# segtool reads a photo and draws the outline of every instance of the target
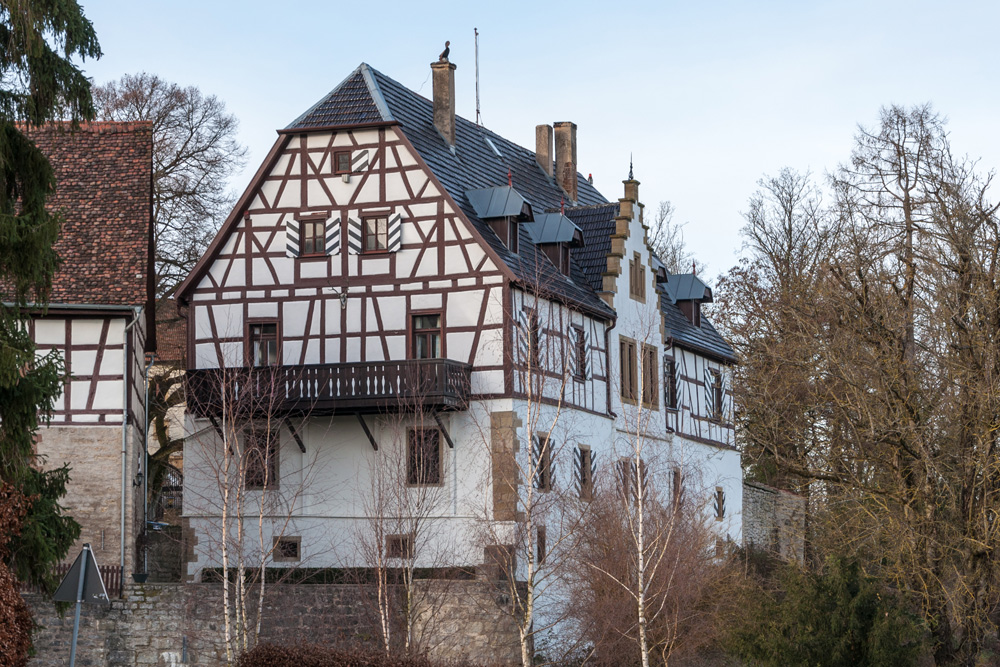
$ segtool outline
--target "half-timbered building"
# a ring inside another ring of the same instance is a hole
[[[641,404],[658,414],[651,436],[677,451],[676,466],[696,466],[700,473],[688,475],[693,493],[723,491],[731,507],[740,508],[740,461],[733,447],[724,374],[734,355],[705,318],[684,320],[712,295],[698,278],[666,275],[646,244],[636,181],[626,180],[625,197],[611,204],[577,171],[575,124],[566,122],[538,126],[535,152],[454,114],[454,64],[433,62],[433,99],[424,98],[365,64],[283,130],[203,258],[178,290],[179,307],[188,321],[188,409],[184,515],[196,538],[187,575],[219,566],[225,515],[245,510],[260,518],[252,536],[277,564],[337,567],[363,565],[358,544],[370,528],[377,461],[400,460],[399,486],[437,488],[432,516],[450,550],[445,562],[422,562],[421,566],[481,564],[486,556],[474,524],[484,516],[516,523],[518,475],[502,462],[517,453],[532,414],[541,414],[534,437],[568,444],[536,484],[588,485],[592,466],[611,464],[625,406]],[[236,474],[257,492],[240,511],[220,498],[221,476],[229,475],[235,444],[259,454]],[[406,535],[386,535],[383,553],[407,553]],[[726,514],[720,535],[739,536],[739,516]]]
[[[144,437],[144,354],[156,348],[153,326],[152,131],[151,123],[103,123],[86,123],[76,130],[60,124],[26,130],[29,137],[46,155],[55,171],[56,189],[47,202],[51,210],[60,212],[64,221],[55,247],[61,261],[53,280],[48,307],[35,313],[29,324],[39,356],[55,351],[63,358],[67,375],[62,395],[57,398],[49,423],[39,431],[37,449],[43,467],[70,466],[70,483],[63,503],[67,512],[82,525],[79,543],[89,543],[101,566],[119,566],[131,573],[135,559],[136,536],[143,530],[142,474]]]

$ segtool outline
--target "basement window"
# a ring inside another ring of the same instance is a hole
[[[274,537],[272,556],[274,562],[296,562],[300,561],[301,541],[301,537],[296,536],[294,537]]]

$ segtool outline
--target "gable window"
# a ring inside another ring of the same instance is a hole
[[[581,327],[573,327],[574,341],[573,339],[575,363],[574,374],[575,379],[582,381],[586,380],[587,374],[587,349],[584,329]]]
[[[594,468],[593,459],[593,454],[590,448],[582,445],[577,449],[577,481],[581,500],[591,500],[593,497],[593,472]]]
[[[544,434],[540,434],[534,438],[534,445],[532,453],[532,466],[534,474],[534,488],[543,491],[549,491],[552,487],[552,444],[548,435]]]
[[[658,402],[658,359],[657,348],[653,346],[644,344],[642,347],[642,402],[644,406],[657,410]]]
[[[324,245],[325,237],[325,221],[301,221],[300,233],[301,255],[321,255],[325,254],[325,249]]]
[[[637,393],[637,370],[636,343],[630,339],[620,338],[620,366],[621,396],[622,400],[630,402],[635,402]]]
[[[248,335],[249,341],[249,364],[254,367],[275,366],[280,364],[280,351],[278,325],[276,321],[250,322]]]
[[[636,251],[633,258],[629,263],[629,273],[630,295],[633,299],[644,301],[645,297],[645,268],[642,263],[640,254]]]
[[[422,314],[412,316],[412,353],[414,359],[430,359],[441,358],[441,314]]]
[[[244,480],[245,488],[253,490],[271,489],[277,487],[278,461],[278,435],[269,429],[262,427],[251,427],[245,438],[243,464]]]
[[[411,429],[408,434],[407,469],[407,483],[414,486],[442,484],[440,445],[440,432],[436,429]]]
[[[363,252],[367,253],[372,252],[384,252],[388,250],[388,217],[384,216],[363,218]]]
[[[351,158],[352,156],[350,151],[339,151],[334,154],[335,168],[335,174],[346,174],[351,172]]]
[[[387,535],[385,538],[385,554],[386,558],[411,560],[414,556],[413,543],[413,537],[409,534],[401,535]]]
[[[272,558],[274,562],[298,562],[301,558],[301,537],[273,537],[272,548]]]
[[[665,391],[666,407],[670,409],[677,409],[678,405],[678,393],[676,360],[672,358],[667,358],[665,365]]]

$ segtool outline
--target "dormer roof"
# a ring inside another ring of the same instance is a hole
[[[465,194],[479,218],[485,220],[506,217],[518,217],[524,220],[531,220],[533,216],[531,207],[525,198],[512,187],[508,186],[502,186],[469,190]]]
[[[582,246],[583,242],[582,230],[571,220],[561,213],[543,213],[535,215],[534,221],[525,225],[530,237],[536,245],[556,243],[565,243]]]
[[[693,274],[668,274],[666,288],[667,293],[674,302],[681,301],[695,301],[701,303],[713,303],[712,289]]]

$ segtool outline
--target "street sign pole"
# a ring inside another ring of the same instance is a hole
[[[76,604],[70,658],[70,667],[75,667],[75,659],[81,615],[82,603],[106,605],[110,603],[96,560],[89,544],[83,544],[83,549],[53,595],[53,600],[60,602],[72,602]]]
[[[79,572],[77,589],[75,615],[71,647],[70,662],[70,667],[75,667],[75,658],[83,597],[84,584],[87,571],[87,561],[90,549],[89,544],[85,544],[81,553],[82,565]]]

